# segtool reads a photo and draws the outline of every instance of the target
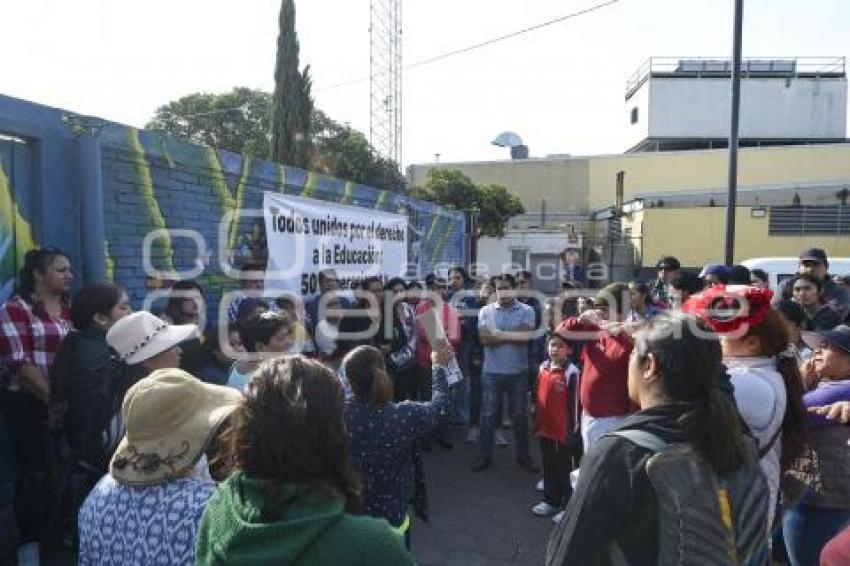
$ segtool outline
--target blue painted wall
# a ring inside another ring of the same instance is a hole
[[[23,139],[32,155],[32,175],[18,187],[8,182],[9,201],[27,200],[8,212],[0,205],[0,237],[12,229],[31,233],[31,241],[43,245],[58,245],[68,251],[81,281],[101,280],[103,270],[109,278],[126,286],[136,308],[158,281],[149,277],[142,264],[142,245],[145,235],[155,229],[194,229],[204,236],[209,254],[199,259],[195,243],[186,238],[160,238],[154,242],[152,260],[155,268],[164,271],[188,271],[201,261],[204,268],[199,281],[209,292],[213,306],[222,292],[235,287],[235,282],[223,274],[219,266],[219,223],[224,214],[239,208],[261,208],[263,191],[273,191],[409,215],[410,227],[409,259],[418,264],[422,277],[440,263],[465,263],[465,221],[464,214],[386,191],[224,151],[219,151],[111,122],[74,120],[72,113],[0,95],[0,133]],[[262,219],[243,219],[227,230],[228,261],[232,261],[265,255]],[[0,279],[9,281],[11,268],[20,258],[16,256],[15,261],[0,263]],[[103,249],[88,243],[102,239]],[[93,203],[92,190],[102,196]]]

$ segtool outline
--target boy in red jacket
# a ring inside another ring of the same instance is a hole
[[[541,517],[552,516],[564,508],[572,493],[569,476],[579,455],[580,437],[578,424],[580,416],[578,388],[579,370],[568,361],[573,351],[573,345],[563,336],[556,332],[551,337],[548,344],[549,359],[540,366],[537,386],[534,434],[539,438],[543,462],[544,500],[531,508],[534,514]]]

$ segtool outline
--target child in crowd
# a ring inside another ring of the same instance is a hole
[[[577,393],[579,370],[570,362],[573,346],[564,336],[556,331],[550,338],[548,344],[549,359],[540,366],[537,389],[535,419],[535,432],[540,442],[543,464],[543,500],[531,509],[534,514],[541,517],[562,515],[558,512],[564,508],[572,493],[569,476],[578,459],[580,442],[579,423],[579,406]]]
[[[304,322],[305,316],[302,303],[297,303],[293,294],[284,294],[276,299],[276,305],[279,312],[287,316],[291,322],[292,344],[288,353],[295,354],[302,354],[310,356],[315,353],[315,346],[312,338]]]
[[[292,321],[286,315],[270,311],[254,313],[239,323],[239,330],[240,340],[245,351],[243,358],[236,361],[233,365],[227,379],[227,385],[240,390],[245,390],[254,372],[264,357],[276,357],[291,350],[293,341]]]

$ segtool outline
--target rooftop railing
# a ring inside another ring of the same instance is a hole
[[[732,60],[723,58],[650,57],[640,67],[625,83],[626,101],[651,77],[680,78],[718,78],[731,77]],[[796,77],[805,78],[842,78],[846,76],[845,67],[845,57],[825,57],[767,58],[743,58],[741,68],[741,77],[746,78]]]

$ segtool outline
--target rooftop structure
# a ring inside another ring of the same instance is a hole
[[[728,135],[731,91],[730,82],[732,61],[720,58],[677,58],[653,57],[646,61],[625,83],[625,99],[629,132],[629,152],[725,147]],[[806,57],[802,58],[752,58],[742,60],[740,146],[784,145],[843,142],[846,138],[847,102],[846,64],[844,57]]]

